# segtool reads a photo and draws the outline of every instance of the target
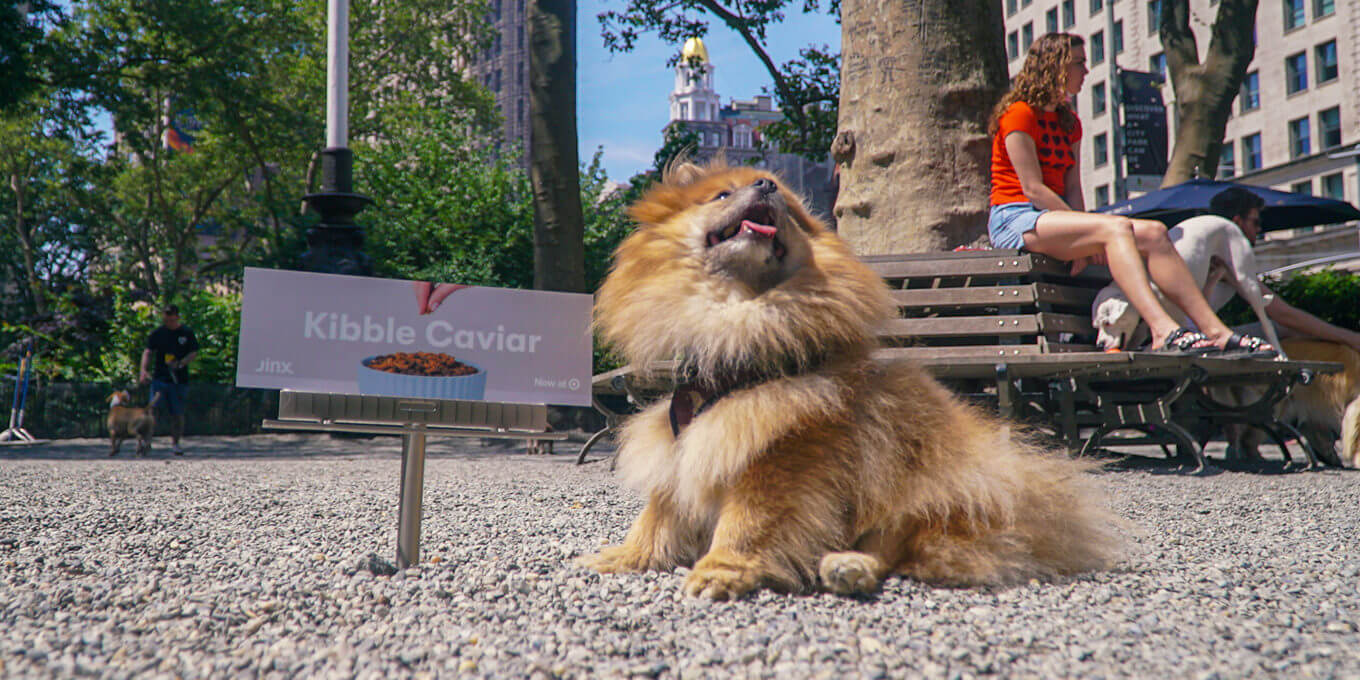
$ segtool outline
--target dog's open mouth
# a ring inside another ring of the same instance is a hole
[[[768,239],[773,242],[773,254],[778,258],[782,258],[786,251],[778,236],[778,229],[774,224],[777,218],[774,211],[768,204],[758,203],[748,208],[731,223],[708,233],[706,239],[707,246],[711,248],[734,238],[740,235],[759,240]]]

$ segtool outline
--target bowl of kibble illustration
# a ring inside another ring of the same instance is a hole
[[[362,360],[358,369],[358,386],[360,395],[402,396],[460,400],[483,400],[487,373],[479,367],[448,354],[428,352],[397,352],[389,354],[368,357]]]

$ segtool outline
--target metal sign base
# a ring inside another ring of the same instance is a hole
[[[402,459],[398,515],[397,566],[403,569],[419,563],[426,443],[428,435],[526,440],[532,451],[540,451],[545,444],[566,439],[566,433],[548,432],[547,406],[369,396],[343,395],[281,391],[280,396],[280,419],[262,421],[264,429],[318,432],[338,432],[400,436],[402,440]]]

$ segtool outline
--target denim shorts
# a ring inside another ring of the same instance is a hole
[[[1030,202],[1014,202],[992,206],[988,222],[989,237],[992,247],[1000,249],[1019,249],[1024,247],[1023,234],[1034,229],[1040,215],[1048,211],[1036,209]]]
[[[167,411],[172,415],[184,415],[188,389],[186,384],[171,383],[153,379],[151,383],[151,390],[153,397],[157,393],[161,393],[161,398],[157,405],[158,409]]]

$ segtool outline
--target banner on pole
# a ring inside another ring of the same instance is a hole
[[[1167,169],[1168,157],[1168,131],[1166,107],[1162,97],[1161,88],[1166,79],[1161,74],[1122,70],[1119,73],[1124,116],[1124,156],[1131,189],[1138,190],[1132,185],[1150,183],[1142,177],[1155,176],[1158,186]],[[1141,178],[1138,182],[1134,182],[1135,177]]]
[[[236,383],[239,387],[288,389],[349,394],[585,406],[591,405],[592,336],[589,329],[592,299],[589,295],[249,268],[245,272]]]

